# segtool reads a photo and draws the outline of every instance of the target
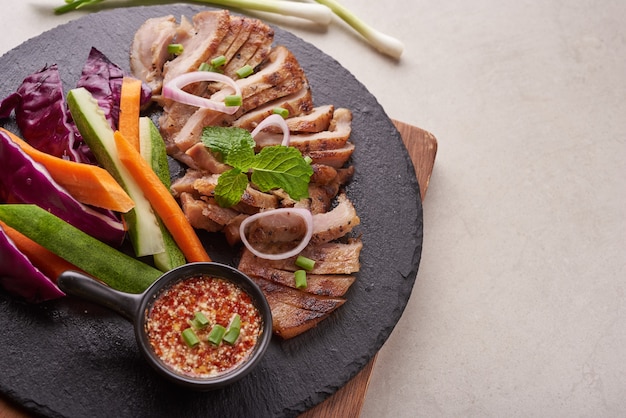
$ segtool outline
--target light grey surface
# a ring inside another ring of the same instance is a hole
[[[439,151],[424,207],[425,241],[420,271],[407,310],[378,356],[362,417],[464,416],[620,416],[626,412],[626,338],[624,298],[626,290],[626,32],[624,25],[626,1],[532,1],[388,0],[384,2],[341,1],[375,27],[404,41],[406,49],[399,63],[373,51],[341,23],[324,30],[289,19],[269,19],[312,43],[344,65],[376,96],[390,116],[432,132],[438,139]],[[50,10],[63,0],[0,1],[4,11],[0,16],[0,54],[67,20],[78,18],[82,13],[54,16]]]

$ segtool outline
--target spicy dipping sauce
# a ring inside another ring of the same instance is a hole
[[[261,315],[248,294],[237,285],[224,279],[203,275],[178,281],[159,295],[148,312],[145,326],[149,341],[157,356],[174,372],[195,378],[207,378],[216,376],[234,368],[246,360],[253,350],[262,332],[263,322]],[[216,344],[214,334],[222,326],[222,332],[230,333],[231,328],[238,327],[238,337],[220,339]],[[191,346],[186,334],[183,338],[183,332],[189,333],[190,328],[196,340]],[[203,321],[198,321],[199,316]]]

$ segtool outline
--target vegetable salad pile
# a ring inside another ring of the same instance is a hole
[[[165,271],[191,261],[210,261],[209,256],[169,190],[169,171],[164,144],[156,127],[149,118],[140,116],[140,111],[151,99],[150,89],[140,81],[130,77],[97,49],[92,48],[76,87],[64,95],[59,68],[55,65],[47,66],[25,78],[17,91],[0,101],[0,120],[14,116],[20,135],[0,127],[0,163],[8,175],[0,176],[0,285],[6,290],[30,302],[39,302],[64,296],[54,283],[61,271],[70,269],[81,270],[116,289],[133,293],[141,293]],[[118,249],[128,237],[136,254],[130,256]],[[147,263],[138,257],[150,256],[153,262]]]

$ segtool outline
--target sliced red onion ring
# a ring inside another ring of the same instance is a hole
[[[282,131],[283,135],[282,146],[290,146],[290,131],[286,122],[283,117],[277,114],[272,114],[261,121],[252,132],[251,134],[253,138],[260,132],[264,129],[270,126],[278,126]]]
[[[239,106],[227,106],[222,102],[209,98],[205,98],[194,95],[182,90],[185,86],[196,82],[207,81],[212,81],[225,83],[233,89],[235,94],[241,96],[241,90],[235,81],[229,77],[219,73],[208,71],[196,71],[182,74],[174,78],[165,85],[162,89],[162,95],[166,98],[182,103],[203,108],[207,108],[231,115],[235,113],[239,108]]]
[[[307,209],[299,208],[279,208],[258,213],[250,216],[243,220],[240,226],[240,236],[243,243],[252,253],[258,257],[270,260],[280,260],[292,257],[297,255],[308,245],[313,233],[313,220],[311,212]],[[306,229],[305,235],[299,245],[292,249],[286,252],[276,254],[264,253],[254,248],[249,242],[245,234],[248,224],[264,217],[276,215],[282,213],[293,214],[301,217],[305,223]]]

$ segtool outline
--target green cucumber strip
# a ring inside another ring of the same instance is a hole
[[[85,233],[45,210],[35,205],[25,204],[1,204],[0,209],[0,219],[10,226],[26,236],[114,289],[129,293],[141,293],[157,279],[162,275],[161,271],[146,264],[109,246]]]
[[[97,160],[116,180],[124,189],[135,203],[135,208],[123,215],[128,227],[129,236],[134,249],[137,256],[153,255],[165,251],[165,246],[159,224],[150,204],[134,179],[120,160],[118,156],[114,138],[114,133],[97,102],[85,88],[78,88],[69,91],[67,97],[68,106],[73,119],[81,135],[95,156]]]
[[[171,184],[168,160],[164,141],[158,129],[149,117],[141,117],[139,124],[139,138],[140,152],[144,160],[149,163],[163,184],[169,189]],[[186,263],[186,259],[170,233],[161,220],[157,217],[163,238],[165,250],[162,252],[154,254],[153,259],[156,267],[163,271],[168,271]]]
[[[164,185],[169,189],[171,182],[166,150],[165,143],[157,127],[149,117],[141,117],[139,121],[139,133],[140,153],[146,162],[148,162]]]

